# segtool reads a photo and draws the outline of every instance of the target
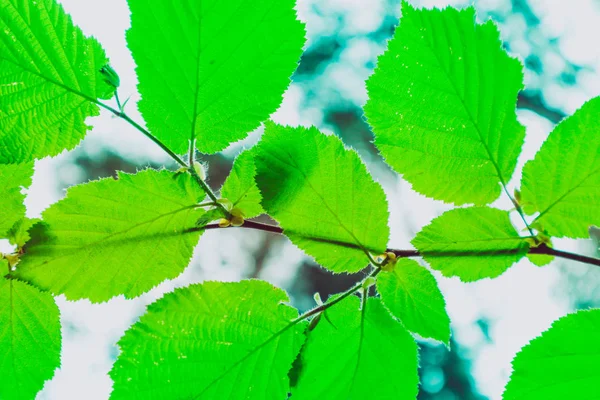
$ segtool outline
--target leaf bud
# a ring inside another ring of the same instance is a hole
[[[120,85],[120,79],[118,75],[114,69],[108,64],[107,64],[100,69],[100,73],[107,84],[117,89]]]
[[[244,217],[232,215],[232,217],[230,221],[231,225],[235,227],[239,227],[243,225],[244,221]]]

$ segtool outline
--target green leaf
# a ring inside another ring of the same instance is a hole
[[[364,252],[379,254],[385,251],[389,236],[387,200],[381,186],[372,179],[363,163],[355,151],[346,149],[337,137],[324,135],[315,128],[295,128],[279,126],[269,122],[266,126],[265,133],[257,148],[255,160],[257,171],[256,182],[263,196],[263,206],[270,216],[277,220],[293,243],[310,255],[321,265],[335,272],[354,272],[363,269],[369,262]]]
[[[29,231],[33,226],[42,220],[37,219],[21,218],[12,226],[7,235],[7,237],[12,245],[22,248],[31,238]]]
[[[555,257],[550,255],[536,254],[527,254],[527,258],[528,258],[530,262],[536,266],[541,267],[548,265],[553,261],[554,261]]]
[[[148,400],[191,399],[214,400],[227,399],[285,399],[289,391],[289,381],[287,374],[305,339],[304,334],[306,323],[289,324],[298,315],[297,311],[286,304],[289,300],[283,291],[263,281],[249,280],[235,283],[207,282],[177,290],[149,306],[147,313],[129,329],[119,343],[121,352],[110,374],[115,383],[111,399],[141,399]]]
[[[575,399],[600,399],[600,388],[598,384],[600,380],[600,343],[597,339],[600,332],[600,309],[581,311],[568,315],[554,322],[551,327],[540,336],[534,339],[517,354],[512,363],[513,371],[503,395],[503,400],[552,400]]]
[[[417,345],[412,337],[401,324],[395,321],[377,298],[367,298],[366,307],[359,311],[359,298],[352,296],[326,311],[328,318],[321,318],[315,329],[310,332],[306,345],[302,352],[302,367],[297,385],[292,390],[292,399],[297,400],[327,399],[332,400],[363,399],[415,399],[417,395],[418,376]]]
[[[166,0],[148,5],[146,0],[128,0],[132,14],[132,27],[127,33],[127,41],[137,65],[137,72],[140,83],[138,88],[142,96],[139,107],[151,132],[177,153],[187,152],[190,139],[196,139],[196,147],[203,153],[213,153],[222,150],[232,142],[242,139],[277,109],[299,60],[304,42],[304,27],[296,18],[293,0],[236,0],[230,1]]]
[[[0,200],[0,238],[5,238],[13,225],[17,221],[25,216],[25,207],[23,203],[25,196],[21,192],[22,187],[28,187],[32,184],[33,166],[32,162],[23,164],[0,164],[0,193],[2,193]]]
[[[56,368],[60,366],[61,328],[58,307],[49,293],[42,292],[22,282],[0,278],[0,374],[2,378],[0,382],[0,398],[4,400],[16,400],[33,399],[37,393],[43,388],[44,382],[52,377]]]
[[[98,106],[93,103],[99,98],[106,99],[111,98],[115,89],[102,80],[100,70],[108,62],[103,49],[95,39],[86,37],[55,0],[1,0],[0,5],[0,85],[0,163],[18,163],[57,154],[66,149],[73,149],[91,128],[84,123],[87,117],[99,114]]]
[[[475,24],[475,9],[471,7],[460,11],[452,8],[427,10],[417,10],[403,0],[401,22],[388,46],[388,50],[379,58],[376,70],[367,82],[369,100],[365,107],[365,114],[375,133],[375,144],[389,164],[409,182],[416,191],[436,199],[458,204],[473,203],[484,206],[500,196],[501,186],[510,180],[524,140],[524,129],[518,122],[515,113],[517,94],[522,87],[523,74],[520,62],[508,56],[502,47],[497,28],[491,20],[482,25]]]
[[[25,253],[15,275],[55,294],[65,294],[69,300],[87,298],[94,302],[104,301],[121,294],[130,299],[147,291],[164,280],[177,277],[188,264],[201,233],[193,228],[203,211],[194,207],[205,196],[189,174],[178,174],[165,170],[160,171],[146,170],[133,175],[119,173],[118,180],[109,178],[70,188],[66,198],[53,205],[43,213],[43,222],[30,230],[33,239],[25,246]]]
[[[231,201],[234,208],[238,208],[243,212],[246,219],[252,218],[264,213],[261,203],[262,198],[259,190],[255,182],[256,169],[254,161],[253,151],[249,150],[243,152],[236,158],[230,174],[227,178],[221,190],[221,196]]]
[[[480,279],[497,277],[527,254],[528,248],[526,238],[520,237],[511,223],[507,212],[501,210],[485,207],[474,207],[451,210],[434,219],[430,224],[422,229],[413,240],[412,244],[422,253],[424,258],[432,267],[448,277],[456,276],[465,282],[475,281]]]
[[[535,157],[524,165],[521,191],[523,208],[529,214],[540,213],[532,224],[546,231],[549,235],[557,237],[587,238],[589,225],[600,225],[600,151],[600,136],[598,130],[598,115],[600,115],[600,96],[589,101],[570,117],[562,121],[551,133]]]
[[[412,260],[403,259],[398,261],[393,271],[389,272],[382,272],[377,278],[377,289],[381,296],[382,302],[391,313],[398,318],[409,331],[416,333],[425,338],[432,338],[449,345],[450,335],[450,320],[446,312],[444,298],[433,275],[428,270]]]

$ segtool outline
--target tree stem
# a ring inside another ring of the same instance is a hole
[[[600,259],[555,249],[551,248],[544,244],[538,246],[529,248],[528,254],[548,255],[565,259],[576,261],[583,263],[600,267]],[[278,234],[283,234],[283,230],[279,227],[262,223],[251,221],[244,221],[244,224],[240,227]],[[400,258],[418,258],[424,256],[417,250],[403,250],[390,248],[386,250],[393,253]],[[520,251],[520,249],[508,249],[505,251],[498,250],[496,255],[503,255],[515,253]],[[205,230],[218,229],[225,229],[216,224],[210,224],[199,229]],[[438,252],[439,256],[452,256],[452,254],[447,252]],[[436,252],[430,252],[426,255],[433,257],[436,256]],[[470,255],[477,256],[478,252],[471,252]],[[460,255],[459,251],[454,253],[455,256]],[[486,253],[486,256],[493,256],[493,254]],[[465,256],[467,253],[463,253]]]

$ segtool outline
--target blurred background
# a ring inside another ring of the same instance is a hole
[[[523,345],[549,327],[552,321],[573,310],[600,305],[600,270],[560,259],[541,269],[524,260],[497,279],[467,284],[435,274],[445,296],[452,323],[453,336],[450,349],[431,341],[420,341],[420,400],[467,400],[500,399],[511,370],[510,361]],[[357,149],[375,178],[383,185],[391,203],[391,248],[410,248],[409,240],[433,218],[451,207],[418,195],[383,163],[372,144],[372,134],[364,121],[361,109],[366,100],[365,79],[372,73],[378,55],[382,53],[397,24],[400,12],[400,0],[298,0],[298,13],[309,31],[306,51],[280,109],[272,116],[276,121],[290,125],[314,125],[341,138],[347,146]],[[150,303],[174,288],[205,280],[236,280],[253,277],[264,279],[286,289],[300,311],[314,306],[313,294],[318,291],[322,298],[348,288],[358,277],[345,275],[331,276],[282,237],[245,229],[205,232],[189,266],[179,278],[166,282],[136,300],[115,299],[95,306],[86,301],[70,302],[59,296],[63,331],[62,366],[37,398],[42,399],[107,399],[112,386],[107,374],[118,352],[116,341]],[[518,118],[527,128],[526,146],[510,189],[518,185],[522,164],[533,156],[553,126],[582,105],[585,100],[600,94],[600,49],[596,41],[600,36],[600,0],[541,0],[411,1],[416,6],[434,7],[475,5],[480,22],[491,18],[499,25],[506,49],[524,63],[526,89],[518,96]],[[34,182],[27,195],[28,216],[37,217],[49,205],[63,197],[66,187],[115,174],[118,170],[130,172],[149,167],[174,166],[161,150],[122,121],[105,112],[89,121],[95,128],[75,151],[37,162]],[[137,100],[135,66],[126,46],[124,34],[130,23],[126,0],[59,0],[86,34],[99,38],[121,78],[120,98],[132,97],[126,111],[141,122],[135,104]],[[209,184],[217,191],[231,168],[232,161],[241,150],[252,146],[262,134],[260,129],[220,154],[202,157],[209,167]],[[556,240],[555,247],[593,255],[595,250],[591,241]],[[504,198],[493,205],[509,209],[512,205]]]

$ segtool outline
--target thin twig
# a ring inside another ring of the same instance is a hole
[[[600,267],[600,259],[551,248],[544,244],[541,244],[537,247],[530,247],[526,253],[530,254],[547,255],[575,261]],[[425,255],[429,257],[474,256],[485,254],[485,256],[497,256],[522,252],[521,248],[516,249],[496,250],[484,252],[468,251],[463,252],[457,251],[449,251],[441,252],[431,251]],[[278,234],[283,234],[283,230],[279,227],[267,224],[251,221],[245,221],[241,227]],[[400,258],[416,258],[423,257],[423,254],[417,250],[403,250],[390,248],[386,250],[393,253]],[[225,229],[216,224],[210,224],[198,229],[200,230]],[[349,243],[345,246],[358,248],[359,247]],[[324,241],[322,238],[318,240]]]

